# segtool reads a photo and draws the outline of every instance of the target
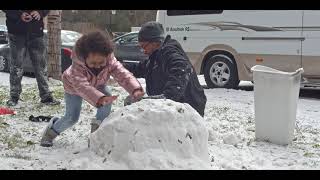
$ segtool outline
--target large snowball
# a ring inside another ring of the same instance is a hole
[[[179,103],[169,100],[144,100],[125,107],[111,114],[101,125],[97,131],[91,134],[90,145],[91,150],[95,152],[100,156],[107,157],[117,162],[124,163],[131,169],[204,169],[209,167],[208,138],[208,132],[204,124],[204,120],[190,105]]]

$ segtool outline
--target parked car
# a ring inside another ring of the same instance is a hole
[[[128,32],[113,32],[112,34],[114,39],[115,38],[116,38],[121,36],[127,33]]]
[[[61,71],[64,72],[72,63],[71,57],[72,49],[76,41],[80,38],[82,34],[72,31],[62,30],[61,33]],[[10,53],[10,48],[9,44],[5,44],[5,45],[0,46],[0,71],[9,72],[8,60],[9,60],[11,56]],[[32,64],[28,53],[26,53],[26,57],[25,62],[23,65],[24,72],[32,73],[34,72]],[[46,42],[45,40],[46,45],[48,42],[46,36],[47,38],[47,31],[46,30],[44,31]],[[46,52],[46,59],[48,59],[47,54]]]
[[[7,44],[8,42],[8,38],[7,27],[4,25],[0,25],[0,44]]]
[[[142,60],[148,59],[148,55],[144,54],[138,43],[138,32],[131,32],[114,39],[113,40],[116,46],[115,51],[115,56],[120,62],[125,63],[137,63]]]

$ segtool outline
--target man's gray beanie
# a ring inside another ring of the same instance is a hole
[[[139,32],[138,37],[138,41],[141,42],[162,42],[164,39],[164,30],[162,24],[159,23],[154,21],[150,21],[142,25],[142,26]]]

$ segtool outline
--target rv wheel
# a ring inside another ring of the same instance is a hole
[[[239,81],[237,72],[236,65],[228,56],[224,55],[214,55],[207,61],[205,66],[204,73],[206,83],[209,88],[234,88],[238,87],[240,81]]]

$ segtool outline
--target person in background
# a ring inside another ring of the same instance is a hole
[[[6,15],[6,23],[8,31],[11,56],[9,65],[10,69],[10,98],[7,102],[7,106],[16,106],[20,98],[20,95],[22,91],[21,81],[23,76],[23,65],[27,50],[31,60],[34,70],[34,74],[36,78],[40,96],[41,102],[47,105],[56,105],[61,103],[55,100],[49,90],[47,79],[47,62],[45,58],[45,45],[43,33],[44,25],[43,19],[49,12],[49,10],[3,10]]]

